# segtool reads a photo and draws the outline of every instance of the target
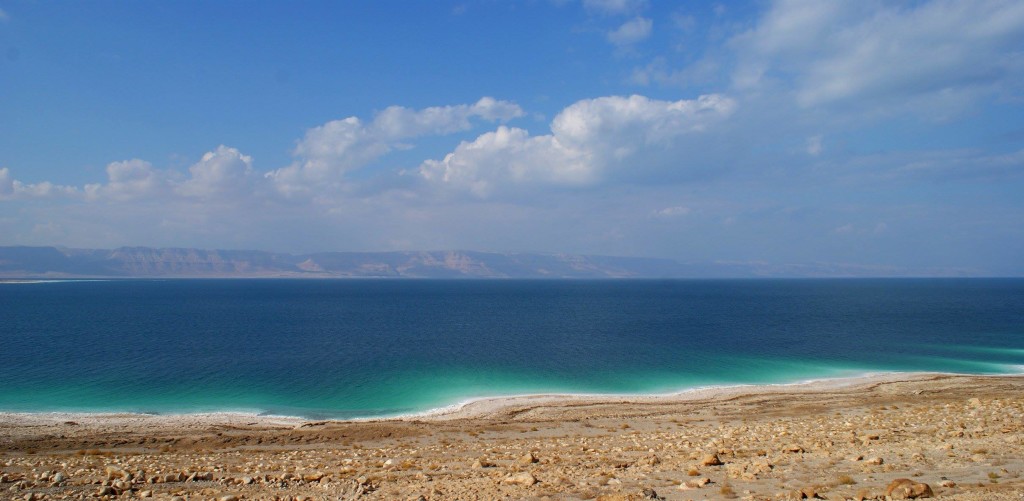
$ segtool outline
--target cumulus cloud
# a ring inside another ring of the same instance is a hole
[[[647,0],[583,0],[583,5],[586,10],[604,15],[627,15],[641,10],[647,6]]]
[[[87,199],[91,200],[108,199],[122,201],[131,200],[158,195],[166,188],[165,173],[154,168],[151,163],[140,159],[132,159],[124,161],[114,162],[107,165],[106,170],[109,181],[105,184],[85,184],[84,191]]]
[[[419,174],[429,182],[467,190],[479,197],[487,197],[500,187],[533,184],[548,184],[570,186],[594,184],[610,172],[628,169],[640,156],[645,167],[659,167],[668,156],[675,162],[685,163],[685,158],[679,158],[675,143],[680,136],[700,132],[732,114],[737,104],[732,99],[718,95],[706,95],[694,100],[664,101],[634,95],[629,97],[612,96],[579,101],[561,111],[551,123],[551,134],[532,136],[523,129],[503,127],[480,136],[474,141],[463,142],[443,159],[425,161],[420,167]]]
[[[607,39],[613,44],[620,47],[631,45],[647,39],[651,35],[653,27],[653,20],[639,16],[624,23],[616,29],[607,34]]]
[[[50,183],[26,184],[13,179],[8,169],[0,169],[0,199],[39,197],[57,194],[73,195],[83,193],[86,201],[128,202],[137,200],[182,198],[197,201],[214,201],[231,202],[254,196],[264,196],[275,191],[287,195],[309,191],[316,185],[331,186],[341,180],[344,173],[363,166],[394,149],[408,147],[403,141],[423,136],[448,134],[472,129],[474,118],[491,122],[503,122],[522,116],[524,111],[514,103],[485,97],[472,104],[432,107],[417,110],[398,106],[391,106],[376,114],[372,121],[364,122],[357,117],[335,120],[308,130],[293,151],[296,160],[288,166],[263,173],[254,171],[253,159],[234,148],[222,145],[207,153],[184,174],[173,170],[156,168],[148,161],[136,158],[107,164],[105,182],[87,184],[80,190]]]
[[[237,149],[221,145],[213,151],[205,153],[200,161],[189,168],[190,178],[176,187],[175,192],[183,196],[207,199],[235,195],[245,195],[253,192],[255,185],[260,179],[254,172],[252,168],[252,158],[243,154]]]
[[[531,137],[526,130],[501,126],[496,131],[483,134],[472,142],[463,142],[442,160],[427,160],[420,166],[420,173],[426,180],[464,188],[480,197],[487,197],[494,189],[494,185],[500,183],[525,183],[536,182],[560,184],[584,184],[593,180],[594,173],[586,152],[567,146],[553,135]]]
[[[221,145],[212,151],[205,153],[198,162],[189,167],[187,177],[173,170],[156,168],[148,161],[137,159],[113,162],[106,167],[107,183],[94,183],[84,185],[83,190],[86,201],[125,202],[143,200],[167,200],[176,198],[189,200],[234,202],[259,192],[260,184],[265,180],[252,168],[252,158],[231,147]]]
[[[64,196],[77,194],[77,190],[73,187],[57,185],[47,181],[36,183],[24,183],[13,178],[8,168],[0,168],[0,200],[9,200],[31,198],[41,198],[53,196]]]
[[[740,63],[734,73],[734,84],[740,88],[754,88],[768,79],[792,82],[797,102],[804,107],[839,102],[874,100],[892,101],[926,97],[939,98],[993,90],[1008,82],[1017,93],[1024,78],[1024,62],[1018,49],[1024,41],[1024,3],[1008,0],[936,0],[911,4],[878,2],[820,2],[812,0],[778,0],[753,29],[736,37],[732,42],[739,52]]]
[[[308,130],[293,152],[296,159],[291,165],[268,173],[267,177],[285,194],[307,191],[311,184],[340,180],[345,173],[366,165],[396,148],[404,146],[402,141],[421,136],[450,134],[472,128],[472,119],[477,118],[492,122],[504,122],[524,115],[523,109],[513,103],[485,97],[473,104],[423,108],[418,110],[397,106],[391,106],[378,113],[371,122],[365,123],[357,117],[336,120]]]

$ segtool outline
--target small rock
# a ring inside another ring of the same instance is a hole
[[[153,491],[151,490],[145,490],[138,492],[138,497],[141,498],[148,498],[153,496]]]
[[[239,500],[238,496],[234,495],[226,495],[218,498],[217,497],[218,501],[237,501]]]
[[[865,463],[873,465],[880,465],[884,463],[884,460],[880,457],[875,457],[866,460]]]
[[[133,487],[131,482],[124,480],[117,480],[112,483],[111,486],[114,489],[119,493],[130,491]]]
[[[111,480],[124,478],[127,474],[126,472],[119,468],[115,466],[107,466],[105,470],[107,480]]]
[[[646,488],[641,491],[641,499],[648,499],[661,500],[665,498],[660,497],[654,489],[650,488]]]
[[[890,496],[894,499],[905,499],[928,498],[933,497],[933,492],[928,484],[916,482],[912,480],[904,478],[900,478],[892,481],[887,487],[885,492],[886,496]]]
[[[800,490],[800,493],[803,498],[810,499],[814,499],[819,497],[816,488],[811,486],[807,486]]]
[[[798,501],[804,499],[804,495],[801,491],[795,490],[788,490],[777,492],[774,496],[775,501]]]
[[[488,461],[484,459],[476,459],[472,465],[472,468],[476,469],[489,468],[496,467],[495,463]]]
[[[254,479],[253,478],[248,476],[245,476],[241,478],[241,483],[245,485],[250,485],[254,483]]]
[[[783,448],[784,453],[785,452],[790,453],[801,453],[805,452],[804,448],[801,446],[793,444],[790,445]]]
[[[502,483],[516,485],[531,486],[538,482],[533,475],[527,472],[521,472],[509,476],[502,480]]]
[[[857,492],[857,494],[853,497],[854,501],[860,501],[873,500],[878,498],[867,489],[862,489]]]
[[[56,474],[52,476],[51,481],[58,484],[63,482],[67,479],[66,478],[65,474],[62,472],[57,472]]]
[[[706,477],[701,478],[689,480],[681,484],[679,488],[682,490],[693,489],[698,489],[702,487],[711,483],[710,479]]]
[[[718,466],[724,464],[720,459],[717,454],[711,454],[704,457],[700,463],[704,466]]]
[[[957,484],[953,481],[947,479],[940,482],[939,486],[946,488],[951,488],[956,487]]]
[[[518,463],[522,465],[527,465],[532,464],[538,462],[538,459],[534,456],[532,452],[528,452],[517,460]]]

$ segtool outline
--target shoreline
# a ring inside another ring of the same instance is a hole
[[[314,418],[297,415],[271,414],[259,411],[227,410],[204,412],[169,412],[165,413],[122,411],[0,411],[0,424],[51,424],[57,421],[82,421],[173,422],[178,420],[196,423],[218,424],[256,423],[271,425],[287,424],[300,425],[313,422],[349,423],[405,422],[412,421],[446,421],[464,419],[487,419],[510,409],[521,407],[617,404],[667,404],[727,398],[743,395],[768,395],[782,393],[811,393],[870,386],[875,384],[923,381],[945,377],[978,377],[985,378],[1024,377],[1023,371],[1014,373],[976,374],[945,372],[925,372],[873,371],[850,375],[805,379],[792,382],[768,383],[744,383],[700,386],[665,392],[650,393],[531,393],[467,398],[456,403],[415,412],[387,415],[346,418]]]
[[[101,498],[334,500],[339,499],[402,500],[495,499],[635,501],[654,498],[667,500],[732,499],[767,501],[815,498],[833,500],[885,499],[899,478],[924,485],[938,498],[965,501],[1020,500],[1024,483],[1024,375],[955,375],[935,373],[885,373],[791,383],[702,388],[666,395],[595,396],[538,395],[476,400],[444,414],[364,420],[314,420],[235,413],[161,415],[113,413],[0,413],[0,492],[18,499],[40,500]]]

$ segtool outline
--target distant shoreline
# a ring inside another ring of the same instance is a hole
[[[126,247],[111,249],[92,249],[51,246],[0,246],[0,276],[17,279],[82,278],[429,278],[620,279],[645,278],[657,279],[756,278],[838,278],[991,277],[991,272],[975,268],[904,268],[890,265],[839,263],[779,263],[720,261],[685,262],[669,258],[595,255],[531,252],[489,252],[465,250],[288,253],[267,251],[184,248]]]

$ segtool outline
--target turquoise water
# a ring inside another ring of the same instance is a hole
[[[883,280],[530,281],[150,280],[0,284],[0,411],[122,411],[163,413],[231,411],[336,418],[379,416],[419,412],[479,397],[540,393],[632,394],[669,392],[715,385],[780,383],[888,371],[993,374],[1024,372],[1024,279]]]

